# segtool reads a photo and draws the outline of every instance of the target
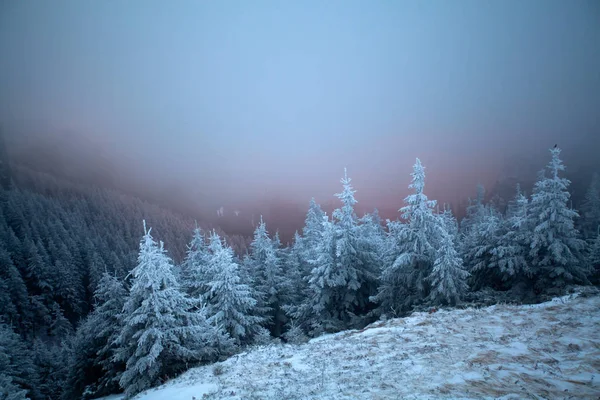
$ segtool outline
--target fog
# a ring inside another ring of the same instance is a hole
[[[216,218],[220,206],[230,218],[237,209],[246,222],[261,213],[269,213],[274,226],[292,230],[313,196],[327,208],[334,205],[345,166],[353,179],[361,212],[379,206],[384,216],[394,219],[405,195],[415,157],[420,157],[428,173],[426,190],[429,197],[457,205],[474,192],[477,182],[489,187],[508,177],[529,182],[546,163],[549,148],[559,143],[571,175],[585,179],[598,164],[600,129],[600,5],[593,1],[457,1],[330,1],[326,2],[228,1],[213,2],[193,1],[11,1],[0,4],[0,120],[15,157],[48,169],[57,168],[56,158],[63,159],[62,170],[168,203],[207,218]]]

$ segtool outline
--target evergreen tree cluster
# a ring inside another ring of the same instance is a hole
[[[423,307],[455,306],[480,289],[510,291],[516,296],[536,295],[572,284],[598,283],[600,264],[600,185],[595,177],[579,213],[570,206],[569,181],[561,175],[565,169],[558,148],[553,148],[545,174],[541,174],[529,197],[517,185],[514,198],[501,210],[501,200],[487,201],[481,185],[459,225],[448,206],[440,207],[425,194],[425,168],[417,158],[411,177],[411,194],[405,198],[397,220],[382,222],[376,210],[361,217],[356,214],[356,192],[345,170],[341,183],[340,206],[329,217],[312,198],[303,227],[289,246],[282,246],[277,233],[270,234],[262,217],[247,248],[237,253],[222,233],[202,228],[152,205],[106,191],[53,184],[32,175],[27,186],[22,183],[1,191],[0,226],[0,316],[0,398],[93,398],[122,390],[128,397],[158,384],[195,365],[212,362],[249,345],[262,345],[278,339],[296,343],[323,333],[362,327],[379,318],[401,316]],[[147,217],[157,231],[140,224]],[[155,231],[169,247],[155,239]]]

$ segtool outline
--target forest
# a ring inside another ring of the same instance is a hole
[[[314,199],[309,202],[305,222],[289,245],[282,244],[277,233],[261,219],[252,238],[233,235],[132,196],[105,189],[72,182],[3,162],[0,167],[0,399],[91,399],[122,391],[129,397],[178,375],[188,368],[226,358],[249,346],[278,342],[300,343],[323,334],[364,327],[377,320],[407,316],[415,310],[506,302],[535,303],[567,291],[571,286],[600,284],[600,179],[595,175],[583,199],[574,206],[559,149],[554,147],[530,194],[516,186],[512,200],[487,199],[482,185],[469,201],[464,219],[457,221],[452,210],[427,197],[425,168],[417,158],[411,174],[410,195],[398,201],[398,219],[382,221],[376,210],[359,217],[355,211],[357,195],[345,170],[338,195],[339,207],[328,216]]]

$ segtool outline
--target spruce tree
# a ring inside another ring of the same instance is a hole
[[[355,192],[345,170],[345,175],[342,179],[343,191],[335,196],[342,201],[342,207],[333,211],[333,220],[329,221],[323,217],[321,238],[316,248],[316,259],[311,261],[313,265],[309,280],[310,294],[300,313],[309,332],[314,335],[322,331],[331,332],[363,324],[361,315],[369,311],[370,297],[376,290],[377,275],[373,261],[375,256],[367,257],[367,251],[370,255],[374,252],[373,243],[362,242],[357,217],[354,211],[354,206],[357,202],[354,196]]]
[[[403,201],[407,204],[399,210],[405,223],[393,222],[388,224],[392,243],[390,250],[389,262],[382,271],[381,282],[378,293],[373,299],[380,304],[379,309],[381,313],[397,313],[425,300],[429,294],[429,285],[426,279],[430,274],[437,255],[437,248],[440,242],[440,231],[442,223],[437,215],[432,212],[437,202],[430,200],[424,193],[425,171],[418,157],[412,171],[412,181],[409,186],[415,193],[408,196]]]
[[[32,354],[18,335],[13,330],[10,326],[0,321],[0,394],[4,394],[8,398],[12,397],[16,399],[23,398],[24,394],[33,398],[40,398],[40,394],[38,390],[39,383],[37,369],[33,363]]]
[[[526,280],[530,277],[531,273],[527,260],[527,256],[531,234],[530,227],[528,223],[528,213],[529,203],[527,197],[521,192],[519,184],[517,187],[517,192],[514,199],[509,203],[506,217],[500,223],[496,236],[496,243],[490,251],[491,255],[487,269],[485,273],[495,275],[503,283],[497,282],[498,288],[506,289],[512,287],[518,282],[522,282]]]
[[[215,359],[223,347],[229,344],[229,340],[223,332],[207,321],[205,309],[197,302],[185,296],[174,276],[172,262],[165,252],[162,242],[158,245],[152,237],[149,230],[145,231],[140,246],[138,264],[131,273],[133,279],[127,300],[124,305],[121,321],[123,328],[117,340],[118,349],[114,360],[126,362],[126,369],[119,381],[128,397],[159,383],[167,377],[184,370],[188,364]]]
[[[208,303],[208,314],[213,322],[225,329],[237,344],[247,343],[252,334],[256,332],[255,328],[262,323],[262,318],[251,314],[257,302],[252,297],[250,287],[242,283],[239,274],[239,268],[233,259],[233,250],[228,246],[223,244],[221,238],[213,231],[210,238],[210,254],[208,262],[208,268],[211,272],[211,279],[206,283],[208,290],[206,295]]]
[[[454,243],[450,234],[442,230],[441,241],[437,256],[431,273],[427,279],[431,286],[431,290],[429,294],[429,300],[435,304],[444,304],[455,305],[464,295],[468,289],[467,280],[469,273],[464,269],[462,260],[455,249]]]
[[[191,298],[200,299],[208,292],[207,282],[212,278],[208,270],[208,263],[210,257],[205,237],[201,229],[196,227],[193,233],[192,239],[188,247],[187,255],[181,267],[181,283],[183,288]]]
[[[254,238],[250,246],[251,250],[250,255],[252,266],[252,279],[254,283],[254,290],[258,303],[257,311],[259,316],[264,318],[265,325],[276,338],[283,333],[283,327],[287,319],[284,311],[283,306],[289,302],[290,286],[284,275],[281,260],[272,240],[269,236],[265,223],[261,217],[260,222],[254,233]]]
[[[558,175],[566,169],[560,158],[560,148],[550,148],[551,160],[547,167],[550,176],[544,176],[535,183],[530,209],[530,219],[533,229],[529,254],[534,271],[538,279],[538,287],[543,288],[550,286],[561,286],[571,282],[587,283],[588,269],[583,261],[584,242],[579,238],[579,234],[574,225],[574,221],[578,216],[578,212],[568,207],[570,196],[568,189],[570,181]]]

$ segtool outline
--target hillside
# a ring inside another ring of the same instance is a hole
[[[596,399],[600,394],[600,296],[574,294],[536,305],[523,306],[499,305],[485,308],[416,313],[407,318],[375,323],[360,331],[347,331],[314,339],[303,345],[274,345],[256,348],[217,364],[192,369],[161,387],[139,394],[137,400],[246,399],[459,399],[501,398],[506,399],[542,398],[561,399]],[[120,400],[120,395],[104,399]]]

